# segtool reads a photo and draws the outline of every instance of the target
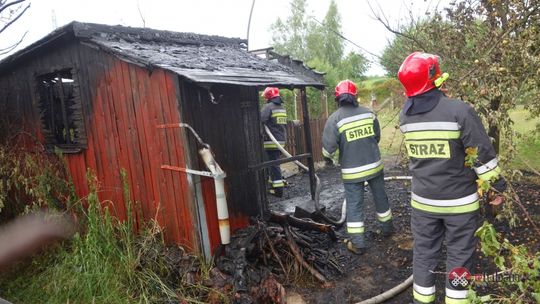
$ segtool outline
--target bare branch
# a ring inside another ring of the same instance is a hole
[[[6,9],[9,7],[23,2],[27,0],[15,0],[15,1],[8,3],[3,3],[5,4],[0,3],[0,13],[1,13]]]
[[[369,7],[375,19],[381,23],[387,30],[396,35],[401,36],[412,41],[417,44],[420,49],[424,51],[426,50],[425,46],[419,40],[412,36],[404,33],[398,30],[392,28],[389,23],[388,20],[384,14],[383,13],[381,18],[381,14],[377,13],[374,9],[370,2],[371,1],[367,1]],[[412,17],[412,13],[410,9],[408,10]],[[415,19],[411,17],[411,21]]]
[[[344,36],[340,33],[332,29],[328,28],[329,30],[344,40],[350,43],[358,48],[363,51],[377,58],[381,59],[381,56],[378,55],[362,47]],[[323,26],[325,26],[322,22],[318,20],[314,17],[312,16],[308,16],[312,19],[317,23]]]
[[[146,26],[145,23],[146,25],[145,19],[140,7],[140,4],[139,0],[137,2],[137,8],[141,19],[143,24],[143,28],[147,27]]]
[[[26,12],[29,7],[30,9],[31,3],[29,3],[18,15],[7,23],[0,29],[0,33],[1,33],[5,30],[16,21]]]
[[[24,39],[28,32],[27,30],[20,39],[19,41],[12,45],[6,48],[0,49],[0,56],[3,55],[4,55],[10,52],[18,46]]]

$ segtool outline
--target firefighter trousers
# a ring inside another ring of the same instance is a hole
[[[275,165],[268,168],[269,176],[269,182],[271,187],[270,191],[274,194],[281,196],[283,192],[284,182],[281,171],[280,165]],[[280,151],[276,149],[266,149],[266,156],[269,161],[279,159],[281,155]]]
[[[465,269],[470,273],[473,263],[473,259],[477,243],[477,239],[474,234],[478,227],[479,215],[478,211],[472,213],[452,215],[429,214],[413,208],[411,214],[411,228],[414,240],[413,257],[413,275],[414,279],[413,290],[414,303],[435,303],[435,278],[444,279],[446,283],[445,294],[445,304],[463,304],[470,303],[467,299],[468,285],[463,274]],[[445,241],[447,249],[446,268],[446,275],[434,273],[440,259],[443,241]],[[448,278],[457,278],[455,280]]]
[[[363,235],[364,231],[364,213],[363,209],[364,199],[364,181],[356,183],[344,183],[345,194],[347,205],[346,211],[347,229],[348,234],[352,237],[359,234]],[[385,189],[384,175],[381,171],[381,173],[367,181],[373,195],[377,217],[381,223],[390,222],[392,217],[387,195]]]

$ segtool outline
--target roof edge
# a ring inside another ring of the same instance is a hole
[[[74,34],[73,28],[75,21],[69,23],[56,29],[33,43],[18,51],[6,57],[0,61],[0,68],[4,67],[8,68],[22,58],[30,54],[39,48],[43,47],[60,39]]]

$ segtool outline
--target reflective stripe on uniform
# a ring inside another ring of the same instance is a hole
[[[265,141],[264,143],[264,147],[265,149],[272,148],[277,149],[278,147],[274,142],[270,141]],[[285,147],[285,142],[283,141],[278,141],[279,144],[283,147]]]
[[[421,303],[431,303],[435,301],[435,294],[429,295],[423,295],[419,293],[415,290],[413,290],[413,298],[417,301]]]
[[[420,286],[415,283],[413,285],[413,295],[414,299],[423,303],[430,303],[435,301],[435,286],[428,287],[424,287]]]
[[[322,153],[324,157],[329,158],[333,158],[333,153],[329,153],[323,146],[322,151]]]
[[[411,195],[411,206],[416,209],[429,212],[438,213],[455,214],[471,212],[476,210],[480,208],[478,195],[476,192],[463,198],[446,200],[442,200],[430,199],[422,197],[413,193]]]
[[[286,110],[282,109],[274,109],[276,110],[272,110],[271,118],[275,118],[277,124],[280,125],[286,125],[287,123],[287,117]]]
[[[498,165],[498,161],[496,157],[485,164],[481,166],[474,168],[475,171],[478,177],[483,180],[488,181],[494,178],[498,177],[501,171],[500,167]]]
[[[440,130],[438,131],[417,131],[404,133],[405,139],[408,140],[414,140],[435,139],[459,139],[460,137],[460,131],[446,131]]]
[[[422,122],[420,123],[413,123],[407,124],[400,126],[400,130],[404,133],[408,132],[421,131],[433,131],[437,130],[452,131],[456,131],[460,130],[460,125],[456,122]]]
[[[338,122],[338,132],[340,133],[344,132],[344,131],[352,128],[364,126],[369,125],[373,125],[374,120],[371,114],[367,113],[371,115],[369,117],[361,118],[355,120],[344,124],[340,126]],[[366,114],[360,114],[362,115],[358,115],[350,117],[349,118],[355,117],[359,117],[364,115]]]
[[[278,110],[275,110],[275,112],[274,110],[271,116],[274,117],[287,117],[287,115],[285,111],[286,110],[282,110],[282,113],[280,109],[278,113]]]
[[[349,123],[368,118],[374,118],[374,115],[371,113],[362,113],[364,114],[360,114],[352,116],[342,119],[336,123],[337,127],[340,128],[344,125]]]
[[[458,206],[466,205],[474,202],[479,199],[478,195],[476,192],[472,194],[461,198],[453,199],[442,200],[438,199],[430,199],[422,197],[414,193],[411,194],[411,198],[419,202],[420,203],[430,205],[443,207]]]
[[[347,222],[347,233],[352,234],[357,234],[364,233],[364,223],[362,222]]]
[[[272,187],[275,188],[284,187],[284,180],[276,180],[272,181]]]
[[[377,161],[377,162],[358,167],[352,168],[344,168],[341,170],[342,174],[342,179],[345,180],[350,180],[365,177],[376,173],[382,170],[383,169],[383,165],[381,160]]]
[[[272,115],[279,113],[283,113],[286,114],[286,110],[284,109],[276,109],[272,110]]]
[[[388,209],[386,212],[382,213],[377,213],[377,217],[379,221],[384,222],[385,222],[391,219],[392,217],[391,209]]]
[[[424,287],[419,285],[415,283],[413,283],[413,289],[417,291],[422,294],[426,295],[435,294],[436,290],[435,286],[428,287]]]

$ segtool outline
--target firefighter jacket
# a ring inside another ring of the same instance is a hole
[[[355,103],[355,105],[343,105],[327,119],[323,133],[323,156],[327,158],[332,158],[336,152],[339,153],[339,160],[341,167],[342,179],[344,183],[355,183],[371,179],[381,173],[383,169],[378,143],[380,139],[380,127],[376,116],[367,108],[359,105]]]
[[[500,170],[494,149],[478,116],[471,106],[460,100],[450,99],[437,89],[408,99],[403,110],[400,115],[400,130],[404,134],[406,148],[410,161],[409,167],[412,174],[412,184],[411,203],[413,208],[426,212],[441,214],[461,214],[475,211],[479,209],[479,196],[477,192],[477,179],[503,182],[505,187],[504,179],[499,179]],[[468,147],[477,149],[476,160],[472,166],[466,166],[466,151]]]
[[[261,111],[261,121],[263,125],[267,126],[272,134],[275,138],[281,145],[283,147],[285,146],[286,136],[286,129],[287,119],[286,110],[283,108],[281,98],[277,97],[272,99],[264,105]],[[271,140],[263,129],[264,149],[277,149],[277,147]]]

